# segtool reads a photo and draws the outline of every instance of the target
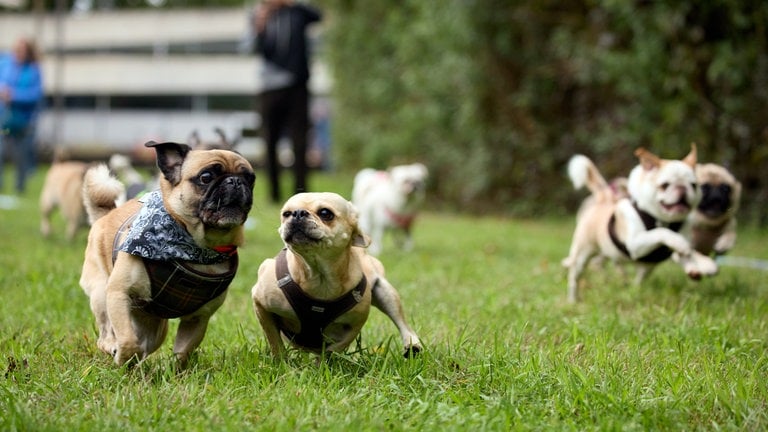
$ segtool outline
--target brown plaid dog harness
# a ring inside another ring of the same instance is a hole
[[[199,272],[180,261],[159,261],[143,258],[143,262],[151,282],[151,299],[133,299],[134,306],[152,315],[166,319],[179,317],[193,313],[209,302],[225,292],[235,276],[239,261],[236,252],[229,261],[229,270],[222,274],[210,274]]]
[[[311,350],[321,350],[325,342],[322,331],[337,318],[355,306],[362,300],[367,288],[367,281],[364,275],[355,288],[335,300],[321,300],[308,296],[292,278],[288,269],[286,257],[286,249],[282,249],[275,259],[276,274],[278,281],[278,285],[291,305],[300,322],[300,332],[296,333],[288,329],[278,316],[278,326],[283,334],[295,344]]]
[[[158,260],[142,257],[143,262],[151,283],[151,293],[149,299],[141,298],[132,298],[133,306],[151,315],[165,319],[176,318],[193,313],[209,302],[225,292],[236,274],[239,262],[236,248],[230,255],[228,260],[229,268],[227,272],[219,274],[210,274],[197,271],[182,260]],[[113,264],[116,259],[121,246],[124,235],[130,228],[139,213],[126,220],[116,234],[113,249]]]

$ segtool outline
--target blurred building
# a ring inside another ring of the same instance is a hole
[[[195,130],[204,138],[215,139],[214,128],[221,127],[230,139],[243,139],[244,151],[259,152],[257,148],[248,149],[249,136],[259,125],[254,109],[254,96],[260,87],[257,71],[260,59],[250,53],[249,43],[248,10],[244,8],[204,10],[154,10],[69,12],[62,17],[9,13],[0,13],[0,50],[8,50],[16,38],[23,35],[35,35],[43,53],[43,69],[48,106],[41,120],[39,137],[42,147],[60,146],[81,153],[127,152],[138,149],[149,139],[185,142]],[[311,89],[319,99],[327,95],[331,83],[324,67],[318,61],[313,66]]]

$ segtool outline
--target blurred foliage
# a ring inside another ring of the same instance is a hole
[[[768,128],[768,53],[767,46],[768,2],[753,0],[659,1],[580,0],[569,2],[549,0],[446,0],[434,3],[417,0],[326,0],[328,56],[336,80],[334,137],[340,166],[383,166],[418,159],[430,165],[432,196],[465,209],[480,211],[494,210],[526,215],[572,211],[584,194],[575,193],[564,173],[565,162],[577,151],[593,158],[606,176],[625,175],[634,164],[633,150],[642,145],[668,159],[685,156],[691,142],[697,142],[701,161],[722,163],[733,171],[746,187],[742,218],[768,224],[765,206],[748,204],[768,201]]]
[[[431,172],[431,195],[436,202],[451,203],[464,210],[504,212],[528,216],[554,212],[571,213],[584,195],[573,191],[563,168],[574,152],[592,157],[607,177],[625,175],[636,162],[632,154],[641,145],[668,159],[685,156],[691,142],[697,142],[701,161],[724,164],[744,183],[742,219],[768,224],[768,157],[768,2],[761,0],[577,0],[566,2],[551,0],[315,0],[326,12],[325,54],[334,74],[334,142],[339,167],[380,167],[417,160],[427,163]],[[169,8],[240,6],[251,2],[224,0],[92,0],[92,9],[158,7]],[[57,0],[30,0],[27,9],[38,3],[52,11]],[[63,0],[71,10],[75,0]]]
[[[84,7],[91,10],[137,9],[152,8],[166,8],[170,9],[193,8],[206,8],[239,7],[247,3],[242,0],[78,0],[26,0],[26,2],[19,10],[21,11],[30,12],[41,8],[46,11],[53,11],[57,8],[59,1],[63,2],[59,5],[64,10],[75,10]]]

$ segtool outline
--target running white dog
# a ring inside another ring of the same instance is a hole
[[[689,213],[700,203],[701,195],[694,170],[696,163],[696,148],[693,144],[691,151],[683,160],[665,160],[641,148],[635,151],[640,163],[631,171],[628,180],[628,198],[617,198],[593,162],[583,155],[576,155],[570,160],[568,170],[575,188],[586,187],[592,192],[586,203],[579,211],[569,255],[563,262],[568,268],[568,301],[575,302],[579,300],[579,281],[589,262],[594,256],[602,256],[618,262],[632,262],[639,268],[635,281],[639,284],[655,266],[673,255],[689,277],[696,279],[717,273],[717,265],[713,260],[695,250],[686,236],[686,224]]]

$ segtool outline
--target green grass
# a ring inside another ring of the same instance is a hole
[[[384,315],[374,310],[362,334],[362,345],[318,365],[312,356],[293,351],[286,362],[272,360],[252,309],[250,295],[260,261],[279,251],[278,208],[265,200],[265,187],[260,177],[246,245],[241,251],[241,265],[224,306],[212,319],[207,336],[188,370],[175,371],[170,340],[145,362],[131,369],[119,368],[95,347],[96,333],[87,298],[78,285],[86,234],[83,230],[72,245],[63,240],[63,224],[57,219],[53,238],[43,241],[38,232],[37,195],[43,176],[39,172],[19,209],[0,211],[0,430],[160,430],[554,430],[760,430],[768,427],[768,273],[724,266],[718,276],[695,284],[670,262],[659,267],[643,287],[626,287],[616,269],[592,270],[582,304],[567,305],[564,272],[558,263],[567,251],[574,220],[520,220],[495,217],[478,218],[427,211],[415,224],[415,250],[405,253],[387,248],[381,257],[402,297],[409,318],[427,349],[417,359],[403,360],[396,330]],[[733,255],[768,259],[768,231],[743,227]],[[316,188],[348,194],[352,176],[323,174],[312,178]]]

